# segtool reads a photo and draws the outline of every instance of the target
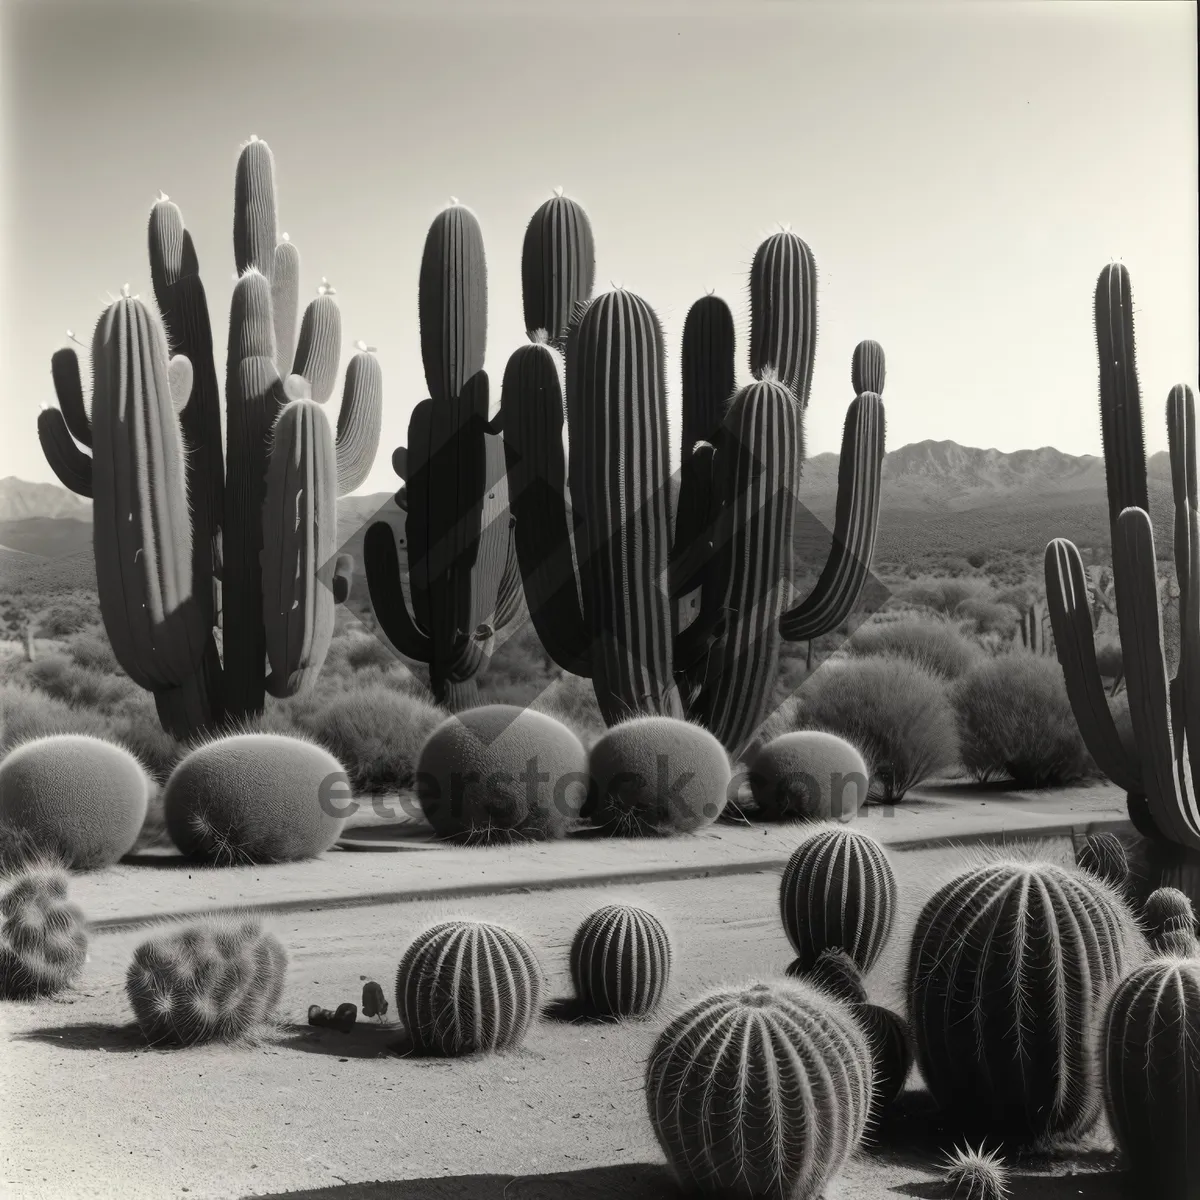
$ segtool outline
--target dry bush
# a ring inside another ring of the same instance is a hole
[[[916,617],[892,621],[866,624],[860,628],[844,646],[850,654],[861,657],[893,656],[908,659],[932,674],[948,679],[956,679],[968,672],[980,659],[979,650],[952,625],[943,620]]]
[[[606,732],[606,726],[600,712],[590,680],[564,672],[552,682],[530,703],[529,707],[553,717],[562,722],[572,729],[588,749]]]

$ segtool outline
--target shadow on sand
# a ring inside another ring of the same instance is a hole
[[[279,1040],[275,1043],[281,1048],[342,1058],[407,1057],[412,1051],[411,1043],[402,1025],[389,1023],[379,1024],[372,1020],[360,1020],[348,1031],[298,1024],[281,1026]]]
[[[33,1041],[75,1050],[100,1050],[119,1053],[147,1051],[151,1049],[137,1025],[133,1023],[123,1025],[99,1022],[80,1023],[35,1029],[13,1035],[14,1041]]]
[[[1112,1173],[1060,1175],[1055,1176],[1014,1173],[1009,1176],[1010,1190],[1007,1194],[1007,1200],[1147,1200],[1144,1190],[1137,1188],[1127,1175]],[[946,1185],[935,1181],[900,1185],[890,1189],[891,1194],[918,1198],[918,1200],[952,1200],[952,1193]]]
[[[630,1165],[593,1168],[561,1173],[519,1176],[503,1175],[477,1175],[401,1181],[352,1184],[254,1197],[248,1196],[244,1200],[415,1200],[617,1200],[675,1200],[682,1195],[665,1166]]]

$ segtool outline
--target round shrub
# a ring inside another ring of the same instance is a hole
[[[781,735],[769,742],[756,753],[749,764],[749,779],[752,795],[760,815],[769,819],[802,819],[806,820],[849,819],[866,803],[870,773],[862,754],[844,738],[825,731],[805,730]]]
[[[588,762],[593,790],[585,815],[590,815],[595,824],[615,836],[662,835],[691,832],[714,822],[725,806],[732,774],[728,757],[721,743],[703,727],[683,720],[660,716],[636,717],[614,726],[593,745]]]
[[[88,870],[113,864],[130,851],[136,841],[147,812],[150,783],[141,764],[128,751],[101,738],[78,734],[63,734],[38,738],[13,749],[0,764],[0,823],[25,833],[32,842],[73,869]]]
[[[956,684],[952,696],[958,723],[962,765],[978,780],[987,781],[1011,777],[1019,788],[1040,788],[1066,785],[1087,778],[1096,771],[1078,729],[1065,688],[1059,664],[1055,659],[1014,651],[980,663]]]
[[[301,719],[305,729],[344,764],[355,794],[393,793],[413,787],[417,763],[423,744],[430,734],[445,718],[445,712],[423,698],[376,685],[365,688],[352,688]]]
[[[544,714],[508,705],[488,705],[464,711],[441,721],[420,751],[417,773],[417,793],[424,814],[440,838],[477,844],[561,838],[584,805],[588,789],[587,754],[578,738],[565,725]]]
[[[323,748],[301,738],[255,733],[218,738],[195,749],[181,760],[166,783],[163,796],[164,814],[169,837],[184,855],[218,865],[295,861],[315,857],[331,847],[340,835],[350,808],[349,782],[343,765]]]
[[[866,624],[859,628],[846,644],[847,651],[854,656],[869,657],[888,655],[909,659],[933,674],[948,679],[956,679],[967,673],[980,659],[980,651],[952,625],[942,620],[912,618]]]
[[[891,656],[849,661],[833,672],[819,670],[801,689],[792,719],[796,728],[826,731],[841,736],[861,750],[870,770],[871,796],[889,802],[900,800],[911,787],[958,764],[958,739],[955,715],[943,681],[910,659]]]

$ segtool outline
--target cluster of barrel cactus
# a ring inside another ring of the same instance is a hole
[[[226,436],[224,446],[210,316],[195,247],[178,206],[163,194],[151,209],[148,241],[155,305],[124,292],[100,317],[91,345],[91,408],[85,403],[77,354],[68,346],[52,356],[52,372],[59,403],[38,415],[39,436],[49,463],[65,486],[92,499],[97,587],[103,621],[116,658],[131,679],[153,693],[163,728],[182,738],[261,712],[267,695],[290,696],[311,686],[333,638],[334,605],[348,596],[352,563],[337,551],[336,500],[362,484],[374,460],[382,414],[382,383],[378,362],[365,348],[349,362],[335,434],[322,409],[334,389],[341,352],[341,319],[332,288],[324,284],[299,321],[299,254],[287,235],[278,236],[273,158],[266,143],[254,137],[240,152],[236,170],[233,241],[238,278],[232,298],[225,377]]]
[[[1175,515],[1173,550],[1178,590],[1177,652],[1165,634],[1149,500],[1140,392],[1136,367],[1130,275],[1122,264],[1109,264],[1100,274],[1095,295],[1095,320],[1099,362],[1100,406],[1112,549],[1115,596],[1134,745],[1131,749],[1119,736],[1096,661],[1091,602],[1082,557],[1072,542],[1057,538],[1047,546],[1045,560],[1047,598],[1058,655],[1079,729],[1096,763],[1112,781],[1127,792],[1130,817],[1143,834],[1194,850],[1200,849],[1200,756],[1188,753],[1195,730],[1200,682],[1200,513],[1198,505],[1194,395],[1186,384],[1171,388],[1166,409]]]
[[[68,880],[64,870],[49,864],[30,864],[2,882],[0,896],[0,999],[20,999],[55,995],[71,985],[81,972],[87,955],[88,937],[83,912],[67,898]]]

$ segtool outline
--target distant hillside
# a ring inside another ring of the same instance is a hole
[[[0,523],[16,522],[38,518],[65,518],[91,523],[92,507],[90,502],[55,484],[27,482],[11,476],[0,480]],[[1,535],[0,542],[8,542]]]

